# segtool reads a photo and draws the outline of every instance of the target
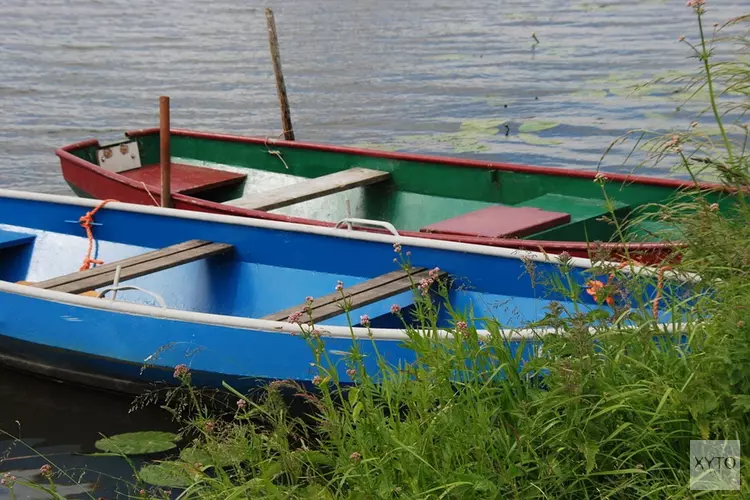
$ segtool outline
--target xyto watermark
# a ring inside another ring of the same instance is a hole
[[[741,452],[739,440],[690,440],[690,490],[740,490],[740,456]]]

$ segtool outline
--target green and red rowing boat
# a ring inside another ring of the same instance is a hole
[[[605,183],[597,182],[593,172],[360,149],[339,146],[173,129],[171,133],[171,204],[174,208],[324,226],[344,225],[354,230],[389,231],[404,235],[452,241],[592,257],[592,251],[610,250],[650,264],[661,261],[680,244],[674,228],[661,220],[623,224],[686,189],[696,189],[695,184],[676,180],[607,173]],[[150,205],[159,204],[161,187],[159,128],[125,132],[126,140],[103,146],[96,138],[57,149],[64,179],[79,196]],[[717,184],[701,184],[710,201],[725,206],[732,197],[727,189]],[[611,221],[614,217],[625,230],[624,236]]]

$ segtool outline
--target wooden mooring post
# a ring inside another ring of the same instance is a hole
[[[160,110],[159,114],[160,120],[160,160],[161,182],[161,190],[160,201],[162,207],[171,207],[171,160],[170,137],[170,100],[168,96],[160,96],[159,100]]]
[[[285,84],[281,66],[281,62],[274,16],[273,11],[269,8],[265,8],[269,45],[273,64],[273,68],[276,81],[277,92],[280,106],[282,126],[285,139],[291,141],[295,140]]]

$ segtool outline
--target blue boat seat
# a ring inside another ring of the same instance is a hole
[[[0,249],[16,247],[28,244],[34,241],[36,235],[25,233],[19,233],[0,229]]]
[[[411,268],[409,275],[403,270],[396,271],[379,276],[345,289],[344,294],[349,305],[349,310],[353,310],[382,300],[407,291],[412,287],[412,282],[416,283],[429,276],[429,270],[425,268]],[[312,315],[312,322],[316,324],[342,314],[344,311],[340,303],[343,299],[340,292],[335,292],[322,297],[314,298],[311,304],[304,303],[273,313],[262,318],[273,321],[286,321],[291,316],[302,311],[301,322],[309,322]],[[440,271],[438,275],[438,279],[448,276],[446,272]],[[307,312],[309,307],[310,313]]]

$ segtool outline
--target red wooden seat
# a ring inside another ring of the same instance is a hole
[[[571,221],[571,216],[567,213],[547,211],[532,207],[518,207],[495,205],[431,224],[419,230],[423,232],[492,238],[511,237],[524,237]]]
[[[171,163],[170,183],[172,192],[190,195],[216,188],[240,184],[246,178],[246,174],[226,171],[177,163]],[[149,186],[161,188],[161,180],[160,165],[155,164],[120,172],[123,176],[138,182],[142,182]]]

